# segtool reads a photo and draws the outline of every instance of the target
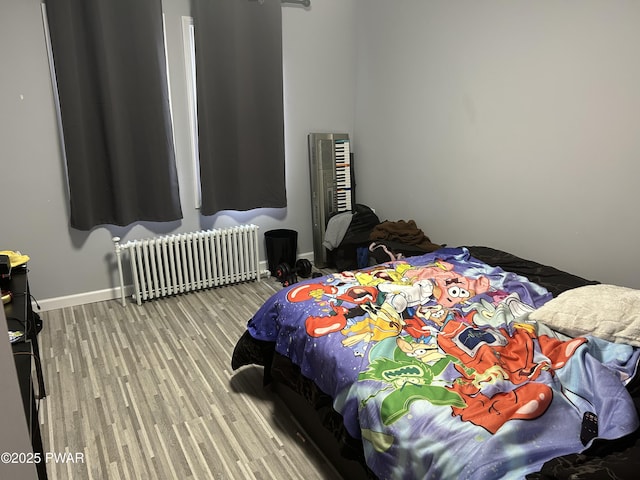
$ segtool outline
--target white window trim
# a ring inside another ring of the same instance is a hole
[[[41,12],[47,53],[51,80],[52,90],[56,115],[59,144],[65,170],[64,180],[67,192],[67,198],[70,198],[70,188],[68,178],[68,170],[64,136],[62,125],[62,120],[60,103],[57,85],[57,79],[54,62],[46,7],[45,3],[41,3]]]
[[[191,152],[191,162],[193,170],[193,186],[195,206],[198,210],[201,206],[201,190],[198,139],[197,104],[196,74],[195,53],[195,43],[193,18],[189,16],[182,16],[182,22],[183,44],[184,52],[185,72],[187,91],[187,101],[189,113],[190,148]]]
[[[163,39],[163,44],[165,56],[166,81],[167,83],[167,94],[169,106],[169,112],[171,123],[172,145],[175,159],[177,157],[176,150],[175,125],[172,100],[170,77],[169,66],[169,62],[167,40],[167,35],[165,18],[165,14],[163,12],[162,17]]]

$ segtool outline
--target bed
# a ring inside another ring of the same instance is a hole
[[[264,366],[264,384],[283,384],[296,395],[320,415],[341,453],[361,465],[360,473],[344,475],[371,478],[495,479],[500,478],[636,478],[640,460],[638,408],[640,393],[636,371],[640,354],[640,291],[595,282],[488,247],[442,248],[434,252],[353,271],[337,273],[296,283],[271,296],[249,321],[246,332],[238,341],[231,360],[233,370],[249,365]]]

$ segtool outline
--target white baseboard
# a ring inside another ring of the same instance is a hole
[[[111,300],[120,298],[121,295],[119,287],[113,288],[100,290],[47,299],[39,300],[37,305],[34,302],[33,307],[35,311],[38,311],[37,306],[41,306],[39,311],[46,311],[103,301]],[[131,290],[130,285],[126,289]],[[126,293],[130,296],[130,292]]]
[[[39,300],[37,304],[33,303],[34,311],[46,311],[88,304],[96,302],[120,299],[121,295],[120,287],[113,287],[113,288],[81,293],[65,296]],[[261,261],[259,265],[261,278],[264,278],[269,275],[267,261]],[[127,304],[132,302],[131,297],[133,290],[132,284],[125,286],[125,293]],[[311,261],[313,260],[313,252],[303,254],[299,254],[299,258],[305,258]]]

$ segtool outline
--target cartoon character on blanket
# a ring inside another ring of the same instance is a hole
[[[439,260],[425,267],[416,267],[404,262],[383,265],[355,273],[336,274],[322,284],[304,284],[289,291],[287,297],[290,302],[315,301],[322,305],[326,315],[311,315],[306,318],[306,331],[310,337],[320,337],[340,331],[343,336],[342,345],[363,357],[368,350],[368,367],[359,374],[358,380],[377,380],[384,385],[377,394],[388,393],[380,405],[383,424],[389,425],[408,413],[411,403],[424,399],[436,405],[449,405],[454,415],[494,433],[510,419],[535,419],[544,413],[552,401],[553,393],[547,384],[534,382],[541,374],[562,368],[577,348],[588,340],[581,338],[564,341],[544,335],[538,336],[532,325],[515,321],[534,308],[522,301],[518,293],[492,289],[488,277],[471,278],[456,272],[452,264]]]

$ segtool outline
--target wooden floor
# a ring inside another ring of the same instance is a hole
[[[262,386],[262,368],[245,367],[236,372],[230,370],[231,353],[248,320],[264,300],[282,287],[272,277],[261,281],[226,287],[148,302],[140,306],[130,303],[124,308],[116,300],[43,312],[44,328],[40,335],[41,354],[48,396],[39,403],[44,452],[69,453],[80,461],[76,463],[47,462],[48,475],[51,480],[84,479],[203,479],[331,479],[340,477],[305,436],[276,396]]]

